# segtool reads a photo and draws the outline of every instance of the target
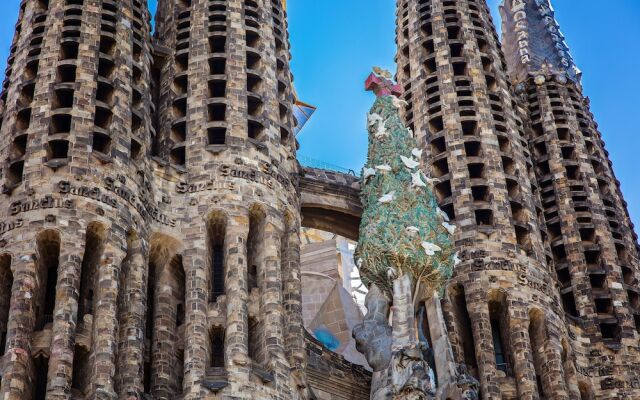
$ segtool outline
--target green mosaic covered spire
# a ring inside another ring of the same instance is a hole
[[[375,284],[392,298],[394,279],[408,274],[413,285],[414,298],[430,297],[434,290],[440,290],[446,280],[450,278],[458,257],[454,252],[452,235],[455,227],[449,223],[446,214],[439,209],[430,181],[421,168],[421,153],[411,131],[402,124],[399,112],[401,102],[396,95],[400,90],[387,79],[388,75],[384,71],[376,70],[380,75],[373,73],[367,82],[367,88],[376,92],[377,98],[368,116],[369,145],[367,166],[363,169],[361,198],[364,210],[360,230],[360,237],[355,256],[363,281],[367,286]]]

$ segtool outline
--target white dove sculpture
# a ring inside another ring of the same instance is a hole
[[[442,251],[442,248],[435,244],[427,241],[421,243],[421,244],[425,251],[428,256],[433,256],[437,252]]]
[[[419,162],[401,155],[400,157],[404,165],[408,168],[413,170],[414,169],[420,165]]]
[[[379,198],[378,202],[384,204],[392,202],[395,198],[395,191],[393,191],[391,192],[386,194]]]

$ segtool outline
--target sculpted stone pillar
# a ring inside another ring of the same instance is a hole
[[[425,301],[425,312],[428,323],[429,333],[434,354],[438,356],[434,358],[436,371],[434,371],[437,377],[438,385],[440,387],[454,378],[456,374],[456,363],[453,354],[452,347],[447,335],[447,330],[445,323],[439,296],[435,293],[433,297]]]
[[[33,331],[35,320],[34,300],[36,295],[37,280],[36,273],[36,254],[22,254],[16,256],[12,264],[14,279],[9,317],[5,358],[6,363],[2,381],[0,397],[4,400],[20,400],[28,398],[32,390],[30,377],[31,371],[31,335]]]
[[[174,384],[172,378],[175,359],[175,346],[174,335],[176,323],[176,312],[177,302],[173,292],[173,288],[171,284],[170,277],[169,265],[172,261],[171,256],[166,261],[165,265],[160,268],[157,282],[155,288],[155,298],[150,300],[154,305],[152,354],[153,353],[151,369],[152,373],[152,386],[151,391],[154,399],[161,400],[170,400],[174,393],[171,389]]]
[[[300,257],[300,239],[297,221],[285,219],[285,229],[282,239],[282,268],[283,290],[284,318],[284,333],[285,349],[291,369],[292,379],[300,392],[306,395],[307,385],[305,373],[307,358],[304,340],[304,326],[302,318],[302,311]]]
[[[142,393],[144,389],[143,379],[144,347],[145,325],[145,311],[148,304],[146,291],[148,271],[148,259],[147,250],[144,246],[142,241],[135,237],[129,237],[127,256],[121,272],[123,285],[121,289],[122,295],[122,311],[120,317],[120,338],[118,358],[118,380],[116,388],[120,400],[128,399]]]
[[[386,295],[374,284],[369,289],[365,299],[365,304],[367,312],[362,323],[355,326],[353,330],[352,335],[356,342],[356,349],[364,355],[373,370],[371,393],[372,399],[388,399],[391,394],[391,386],[389,370],[388,370],[391,360],[391,352],[392,332],[388,322],[389,315],[390,301]]]
[[[184,250],[183,261],[185,270],[186,292],[185,296],[186,302],[186,315],[184,369],[184,400],[190,400],[201,399],[201,384],[206,372],[207,348],[208,335],[207,330],[207,306],[208,302],[207,273],[207,252],[204,244],[198,241],[191,242],[187,236],[187,243],[193,243],[198,246]]]
[[[413,285],[408,275],[404,275],[393,282],[392,333],[393,331],[391,371],[394,399],[402,400],[435,398],[434,384],[430,381],[429,372],[430,368],[424,358],[423,349],[418,341],[416,333],[414,304],[413,297]]]
[[[53,332],[51,347],[51,355],[49,363],[47,399],[69,399],[72,377],[76,329],[77,325],[78,299],[80,283],[84,239],[74,236],[63,241],[59,261],[58,279],[56,289],[56,306],[54,311]]]
[[[539,397],[536,387],[535,369],[532,357],[528,327],[529,323],[528,316],[526,312],[514,309],[512,305],[508,306],[509,320],[509,333],[511,340],[511,347],[513,354],[514,365],[513,366],[518,395],[518,399],[529,400],[537,400]]]
[[[263,261],[264,275],[261,306],[264,319],[264,325],[266,353],[265,365],[268,371],[274,374],[278,391],[288,387],[288,377],[289,367],[285,357],[283,329],[282,287],[281,258],[280,260],[281,234],[280,223],[272,215],[267,216],[263,235],[264,247]]]
[[[107,242],[98,270],[98,280],[96,288],[97,296],[93,326],[93,355],[94,359],[92,393],[94,399],[115,399],[114,378],[116,366],[115,361],[117,342],[118,323],[117,318],[117,303],[119,283],[119,273],[122,262],[125,256],[124,252],[115,243]]]
[[[546,360],[545,367],[543,371],[543,383],[548,389],[549,393],[549,397],[553,399],[566,400],[570,398],[569,392],[570,388],[567,387],[565,374],[566,376],[570,373],[568,370],[564,370],[562,363],[562,346],[559,340],[559,336],[551,333],[545,345],[545,356]]]
[[[247,250],[246,246],[248,234],[249,223],[248,214],[230,216],[228,222],[225,240],[225,248],[226,272],[225,283],[227,302],[226,318],[227,324],[225,338],[225,350],[226,368],[232,378],[237,377],[240,381],[249,379],[248,335],[248,309],[247,304],[248,298],[247,287]]]
[[[478,363],[480,387],[483,399],[492,400],[502,400],[499,384],[496,380],[496,367],[492,337],[491,324],[488,307],[487,303],[479,302],[475,299],[469,301],[470,294],[466,293],[467,299],[469,317],[472,322],[472,330],[476,353],[476,358]]]

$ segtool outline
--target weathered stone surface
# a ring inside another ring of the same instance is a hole
[[[2,399],[308,399],[366,399],[372,376],[305,337],[302,316],[299,231],[302,224],[329,230],[357,240],[361,211],[357,178],[323,170],[301,169],[295,157],[293,99],[286,12],[279,0],[160,0],[156,22],[157,36],[152,39],[145,0],[23,0],[0,99],[1,222],[0,227],[0,345],[4,345],[0,362]],[[399,0],[398,5],[398,79],[405,92],[403,117],[424,149],[422,161],[435,180],[439,204],[457,222],[456,243],[462,262],[449,284],[441,305],[454,362],[479,380],[483,399],[550,399],[639,398],[640,302],[637,239],[587,100],[571,74],[563,75],[555,57],[533,69],[504,60],[485,1]],[[526,0],[535,33],[542,16]],[[519,33],[509,28],[504,36],[511,49]],[[455,376],[461,387],[470,383],[462,368]],[[495,337],[501,338],[502,357],[497,360]],[[545,54],[549,40],[532,42]],[[440,341],[432,328],[431,346]],[[262,370],[274,377],[266,383]]]

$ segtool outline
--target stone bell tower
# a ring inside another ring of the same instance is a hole
[[[296,189],[298,169],[294,131],[292,82],[285,7],[280,0],[177,0],[160,2],[157,21],[157,61],[155,66],[160,82],[156,90],[158,102],[157,127],[154,142],[156,171],[165,175],[167,190],[172,193],[170,207],[177,216],[178,232],[159,236],[151,255],[155,286],[150,286],[159,306],[164,306],[163,294],[176,286],[161,277],[175,275],[168,260],[179,255],[178,271],[184,271],[184,283],[174,302],[185,304],[184,322],[177,329],[175,320],[156,321],[155,333],[165,330],[178,332],[175,338],[153,335],[151,393],[157,398],[170,398],[181,389],[185,399],[198,399],[218,393],[246,398],[298,398],[298,386],[304,386],[304,333],[301,320],[298,231],[300,226],[299,201]],[[184,369],[181,383],[165,371],[181,335],[184,339]]]
[[[116,347],[119,341],[118,318],[124,306],[121,302],[120,279],[127,276],[125,267],[143,247],[149,224],[155,220],[168,222],[153,206],[153,195],[146,184],[150,177],[144,155],[151,144],[148,134],[151,124],[149,17],[146,2],[138,0],[25,0],[20,3],[20,12],[2,93],[0,157],[2,165],[2,238],[3,310],[1,323],[3,352],[2,399],[68,399],[71,393],[92,398],[115,398]],[[119,329],[132,329],[126,317]],[[129,345],[123,344],[122,355],[130,351]]]
[[[1,98],[2,223],[0,227],[0,333],[2,337],[2,399],[200,399],[226,397],[245,398],[295,399],[307,396],[305,373],[306,355],[301,310],[298,175],[286,11],[280,0],[167,0],[159,2],[155,38],[151,38],[150,17],[145,0],[24,0],[21,9]]]
[[[563,374],[548,371],[561,371],[566,358],[563,354],[563,338],[567,337],[553,272],[548,266],[543,234],[537,228],[541,221],[540,202],[524,124],[516,110],[504,59],[488,7],[484,0],[449,1],[445,0],[397,0],[397,81],[405,91],[403,117],[423,149],[422,161],[432,180],[439,205],[457,227],[454,240],[461,261],[447,285],[443,308],[456,362],[464,366],[480,382],[481,396],[486,399],[514,398],[536,399],[542,396],[557,399],[570,398]]]
[[[580,73],[573,60],[549,0],[507,0],[502,4],[504,49],[510,76],[525,123],[537,183],[541,199],[541,229],[548,252],[547,258],[560,292],[572,349],[575,353],[577,373],[576,383],[582,398],[634,398],[639,396],[635,365],[640,361],[637,346],[640,329],[640,294],[638,286],[639,263],[637,238],[600,132],[589,107],[589,99],[584,96],[580,82]],[[574,367],[568,364],[565,373]]]

